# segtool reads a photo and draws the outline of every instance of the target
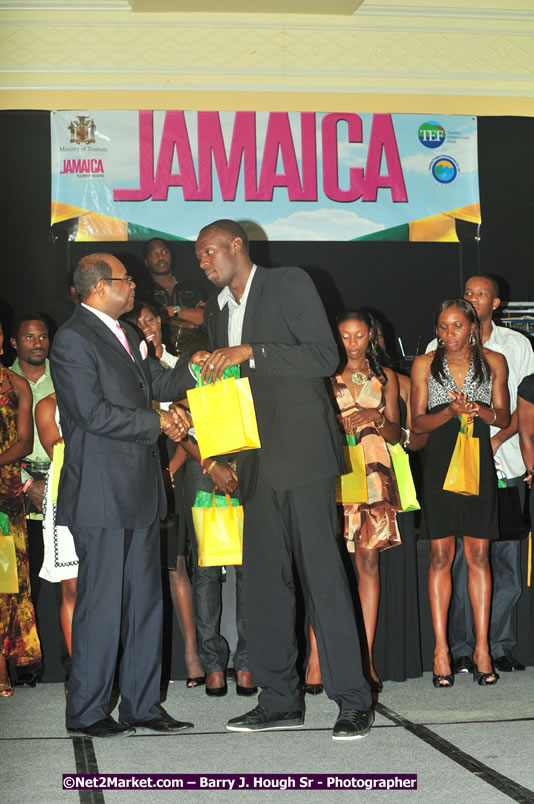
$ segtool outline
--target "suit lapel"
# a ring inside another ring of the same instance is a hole
[[[145,370],[148,358],[147,357],[144,361],[141,356],[140,349],[141,343],[136,335],[128,325],[122,329],[124,329],[129,344],[133,359],[133,363],[138,370],[145,376]],[[123,350],[130,361],[132,362],[126,352],[123,347]]]
[[[210,330],[212,327],[212,335],[210,347],[217,348],[224,348],[228,346],[228,303],[223,308],[223,309],[213,315],[210,321]]]
[[[131,358],[122,344],[110,329],[103,321],[80,305],[76,308],[85,324],[89,326],[101,339],[119,355],[132,370],[141,372],[144,378],[145,374],[139,352],[139,343],[132,330],[127,326],[125,329],[128,342],[134,359]]]
[[[254,324],[256,317],[256,311],[258,307],[265,278],[267,269],[257,266],[250,288],[245,311],[241,341],[242,344],[247,344],[251,342],[254,330]]]

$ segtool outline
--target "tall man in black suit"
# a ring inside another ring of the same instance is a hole
[[[262,448],[239,454],[237,470],[245,511],[243,578],[245,621],[250,672],[262,690],[257,708],[227,723],[229,731],[255,731],[303,726],[296,659],[294,566],[295,562],[317,638],[324,688],[341,709],[332,733],[334,739],[349,740],[367,736],[372,722],[370,689],[362,674],[360,646],[347,580],[336,543],[334,477],[344,471],[341,443],[333,409],[325,387],[325,379],[334,373],[340,358],[321,302],[310,278],[299,268],[267,269],[252,265],[248,252],[248,240],[242,226],[222,219],[200,230],[195,251],[207,278],[222,291],[218,297],[219,310],[209,320],[210,348],[214,349],[203,368],[205,376],[214,380],[230,365],[240,365],[242,375],[250,378]]]
[[[152,396],[164,401],[180,398],[195,383],[184,362],[171,371],[148,359],[146,347],[127,324],[124,331],[116,319],[133,306],[135,285],[120,261],[109,254],[92,254],[80,259],[73,277],[80,301],[71,318],[58,330],[50,360],[65,445],[65,458],[60,480],[56,522],[70,527],[80,562],[72,634],[72,668],[68,689],[66,723],[69,734],[105,738],[132,732],[136,725],[160,732],[174,732],[193,726],[173,719],[158,705],[160,695],[162,623],[162,603],[158,520],[165,515],[165,498],[156,443],[162,430],[176,441],[186,435],[188,425],[176,414],[153,411]],[[120,668],[119,724],[108,715],[119,642],[123,650]]]

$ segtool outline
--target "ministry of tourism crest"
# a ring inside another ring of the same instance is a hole
[[[70,134],[70,142],[76,144],[94,144],[95,142],[96,125],[93,118],[86,116],[78,116],[75,120],[71,121],[68,127]]]

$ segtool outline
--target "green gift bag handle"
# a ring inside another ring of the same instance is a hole
[[[224,507],[232,508],[233,506],[231,499],[228,493],[225,493],[224,498],[225,496],[226,506]],[[215,511],[216,507],[223,507],[221,506],[217,506],[216,499],[216,494],[214,490],[212,497],[212,510]]]
[[[459,432],[463,434],[468,436],[468,437],[473,435],[473,423],[468,424],[468,414],[462,414],[457,417],[460,421],[460,428]]]
[[[222,499],[222,495],[212,492],[198,490],[196,493],[195,500],[193,506],[195,508],[199,508],[218,507],[222,507],[226,506],[233,507],[239,506],[241,502],[236,498],[232,498],[227,494],[224,495],[224,500]]]
[[[224,371],[221,379],[228,379],[233,377],[236,379],[240,378],[240,366],[228,366]],[[197,380],[197,384],[196,387],[203,387],[201,386],[209,384],[206,379],[201,377],[200,374],[202,367],[197,364],[191,364],[191,369]]]

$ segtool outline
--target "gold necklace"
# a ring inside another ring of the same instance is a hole
[[[369,369],[369,362],[366,358],[367,373],[359,370],[354,371],[352,374],[351,379],[354,385],[358,386],[362,386],[366,383],[368,379]]]

